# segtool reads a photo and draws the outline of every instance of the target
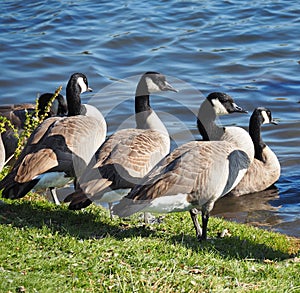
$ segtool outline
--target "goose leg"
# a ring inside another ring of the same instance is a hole
[[[199,241],[203,240],[202,239],[202,230],[198,221],[198,216],[197,218],[199,211],[196,209],[191,209],[190,212],[191,218],[193,222],[194,227],[196,231],[196,236]]]
[[[202,234],[200,238],[201,242],[203,240],[207,240],[207,228],[209,217],[209,212],[202,212]]]
[[[113,205],[110,201],[108,204],[108,207],[110,215],[110,219],[113,220],[113,213],[112,209]]]
[[[55,204],[60,205],[60,201],[58,199],[56,191],[56,188],[52,187],[50,189],[49,187],[51,195],[53,200]]]
[[[202,210],[202,235],[200,239],[201,241],[203,240],[207,240],[207,229],[210,213],[214,206],[214,202],[212,201],[207,203],[202,207],[201,212]]]

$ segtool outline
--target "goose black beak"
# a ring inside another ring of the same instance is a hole
[[[278,121],[277,123],[276,119],[272,119],[270,122],[271,124],[278,125]]]
[[[243,109],[243,108],[239,106],[234,103],[233,104],[234,112],[243,113],[247,113],[249,112]]]
[[[176,89],[171,85],[167,82],[165,80],[164,84],[163,91],[169,91],[178,92],[178,90]]]

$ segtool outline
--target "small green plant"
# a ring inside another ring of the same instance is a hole
[[[18,158],[28,139],[31,134],[38,126],[41,123],[46,119],[49,114],[51,107],[51,106],[53,102],[59,94],[62,89],[62,85],[58,87],[52,97],[49,101],[47,105],[43,115],[39,115],[39,103],[38,99],[36,99],[36,103],[35,110],[33,113],[29,113],[26,109],[26,119],[24,125],[24,130],[20,135],[18,138],[18,145],[14,155],[16,159]]]
[[[17,147],[14,153],[11,157],[6,160],[5,165],[13,157],[18,158],[26,143],[29,137],[36,127],[46,119],[49,115],[51,107],[53,102],[62,90],[62,86],[59,86],[49,101],[45,109],[44,114],[39,115],[40,110],[39,109],[39,101],[40,100],[36,99],[36,103],[35,110],[30,113],[26,110],[26,119],[24,125],[24,129],[21,133],[16,126],[14,126],[8,118],[0,115],[0,134],[10,129],[12,130],[14,134],[18,141]],[[5,166],[1,173],[1,177],[5,176],[10,170],[11,166]]]
[[[15,138],[19,138],[19,134],[17,128],[13,125],[9,119],[3,116],[0,116],[0,134],[6,131],[7,131],[8,128],[11,128],[13,130],[14,134],[17,137]]]

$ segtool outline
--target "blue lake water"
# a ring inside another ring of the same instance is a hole
[[[1,56],[0,103],[5,104],[27,102],[33,102],[39,93],[54,91],[59,85],[63,85],[63,94],[68,77],[75,72],[85,73],[94,92],[83,95],[83,100],[96,105],[106,115],[109,133],[132,122],[129,118],[133,113],[133,102],[135,87],[139,75],[146,71],[158,71],[165,74],[173,85],[179,89],[179,93],[170,93],[153,97],[152,106],[162,117],[173,139],[173,147],[197,136],[195,118],[192,113],[196,113],[205,96],[212,91],[223,91],[233,96],[238,104],[251,112],[257,105],[270,108],[274,117],[279,118],[279,126],[263,126],[263,138],[276,153],[282,166],[282,174],[276,185],[277,191],[268,191],[236,198],[223,198],[215,205],[214,214],[228,219],[248,223],[294,236],[300,237],[300,168],[300,109],[299,78],[300,74],[299,55],[300,8],[297,1],[207,1],[182,1],[168,0],[159,2],[149,1],[100,1],[91,0],[83,1],[30,1],[2,0],[1,5],[0,44]],[[250,115],[237,115],[221,118],[220,124],[247,127]]]

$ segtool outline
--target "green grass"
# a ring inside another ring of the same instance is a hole
[[[117,218],[110,222],[107,211],[99,207],[92,206],[82,211],[69,211],[66,206],[55,206],[36,196],[17,201],[6,200],[0,206],[0,292],[300,292],[300,269],[299,254],[300,240],[248,226],[229,222],[216,218],[210,218],[208,235],[213,239],[203,243],[197,242],[188,212],[165,215],[160,224],[143,226],[137,216],[125,221]],[[218,238],[217,234],[226,228],[231,233],[223,238]]]

